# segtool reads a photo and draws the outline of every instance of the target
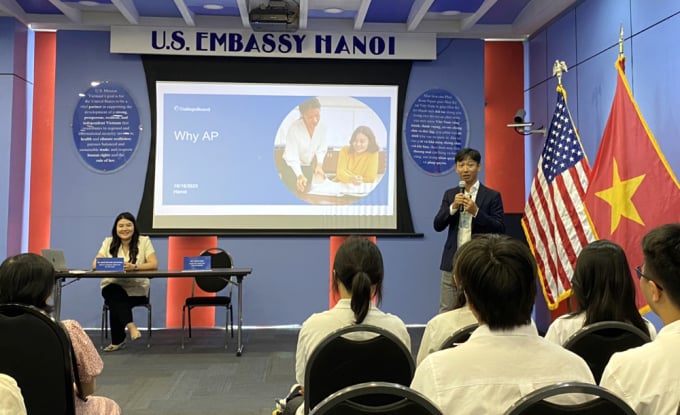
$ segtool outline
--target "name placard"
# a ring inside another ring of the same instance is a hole
[[[183,269],[186,271],[206,271],[211,269],[211,257],[207,256],[188,256],[184,258]]]
[[[116,272],[120,272],[124,271],[124,258],[96,258],[95,270],[97,271]]]

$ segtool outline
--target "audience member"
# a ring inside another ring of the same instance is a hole
[[[594,383],[589,367],[579,356],[539,336],[531,320],[531,314],[536,294],[537,267],[534,258],[526,245],[504,235],[486,234],[476,236],[462,246],[453,271],[458,278],[468,304],[480,325],[466,342],[458,346],[430,354],[417,367],[411,387],[422,393],[431,400],[446,414],[501,414],[523,396],[541,387],[560,382],[572,381]],[[560,403],[579,403],[585,400],[584,396],[572,395]]]
[[[47,304],[47,299],[51,296],[55,278],[55,271],[51,263],[41,256],[31,253],[26,253],[7,258],[0,266],[0,303],[15,303],[34,306],[48,312],[53,308]],[[63,323],[73,347],[82,389],[80,394],[76,394],[74,388],[76,411],[76,415],[118,415],[121,411],[119,406],[111,399],[92,395],[96,387],[96,377],[100,375],[103,369],[103,362],[94,345],[79,323],[73,320],[64,320]]]
[[[428,354],[441,350],[442,343],[456,331],[469,325],[478,323],[476,318],[468,306],[463,292],[460,288],[460,283],[454,273],[453,277],[456,288],[457,298],[453,310],[444,312],[436,315],[426,325],[421,341],[416,361],[419,365]],[[454,259],[455,262],[457,254]]]
[[[550,341],[563,345],[570,336],[584,326],[603,321],[619,321],[632,324],[647,334],[653,339],[656,335],[656,330],[652,324],[640,315],[635,302],[635,290],[629,265],[624,251],[619,245],[607,240],[601,240],[590,243],[582,250],[578,257],[572,280],[572,293],[577,302],[578,309],[574,312],[560,317],[551,324],[545,336]]]
[[[110,311],[109,315],[112,343],[103,349],[107,352],[117,351],[125,347],[126,327],[129,332],[131,340],[136,340],[142,336],[133,320],[132,309],[135,305],[144,304],[148,302],[150,282],[148,278],[125,278],[102,278],[101,283],[102,295]],[[148,236],[141,236],[137,227],[135,218],[130,212],[123,212],[116,217],[111,232],[111,236],[105,238],[93,262],[93,269],[96,265],[96,258],[105,258],[120,257],[124,258],[124,268],[126,272],[157,270],[158,263],[155,251]]]
[[[613,354],[602,376],[601,385],[624,399],[635,411],[639,415],[669,415],[678,413],[680,401],[680,352],[680,274],[680,223],[662,225],[650,231],[642,240],[644,263],[636,269],[642,294],[651,308],[660,318],[664,325],[655,340],[642,346]]]
[[[304,413],[301,385],[304,385],[304,378],[307,361],[314,350],[323,339],[336,330],[355,324],[367,324],[381,327],[393,333],[410,349],[410,338],[405,325],[398,317],[381,311],[373,302],[373,297],[379,305],[382,297],[383,263],[381,252],[373,242],[359,237],[350,237],[341,245],[336,254],[333,266],[333,285],[340,295],[340,300],[332,309],[311,315],[302,325],[298,338],[296,354],[296,380],[299,386],[294,388],[301,395],[289,401],[283,414]]]
[[[374,132],[367,126],[359,126],[353,132],[350,139],[350,145],[342,147],[338,154],[336,174],[334,180],[339,182],[359,185],[363,183],[374,183],[378,172],[379,158],[379,147],[376,141]]]
[[[26,415],[27,412],[21,391],[13,377],[0,373],[0,415]]]

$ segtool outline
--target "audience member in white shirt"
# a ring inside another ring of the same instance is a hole
[[[662,225],[652,230],[642,240],[644,264],[636,268],[642,294],[651,308],[661,319],[664,325],[655,340],[640,347],[613,354],[602,376],[601,385],[624,399],[635,411],[638,415],[669,415],[678,413],[680,401],[680,352],[680,274],[680,223]]]
[[[598,240],[587,245],[579,254],[572,279],[572,293],[577,303],[577,311],[557,318],[549,327],[545,338],[561,345],[565,344],[567,339],[584,326],[603,321],[619,321],[631,324],[641,330],[653,340],[656,335],[656,328],[639,314],[635,300],[635,289],[629,264],[623,249],[615,243],[607,240]]]
[[[446,414],[501,414],[523,396],[546,385],[570,381],[594,383],[589,367],[579,356],[539,336],[531,318],[536,292],[537,267],[533,256],[526,245],[507,236],[492,234],[476,235],[459,249],[459,255],[454,265],[454,273],[458,278],[470,308],[480,324],[468,341],[456,347],[432,353],[417,367],[411,387],[422,393],[432,401]],[[589,398],[582,395],[572,395],[558,403],[580,403]]]

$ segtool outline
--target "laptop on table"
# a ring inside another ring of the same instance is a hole
[[[58,272],[67,272],[75,274],[82,273],[86,272],[83,270],[70,270],[67,266],[63,250],[59,249],[50,249],[42,248],[42,256],[48,260],[53,265],[54,269]]]

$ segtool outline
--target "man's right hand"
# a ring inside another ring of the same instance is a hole
[[[296,186],[298,191],[300,192],[304,192],[306,188],[307,184],[307,179],[304,175],[300,175],[298,176],[297,177],[297,181]]]

